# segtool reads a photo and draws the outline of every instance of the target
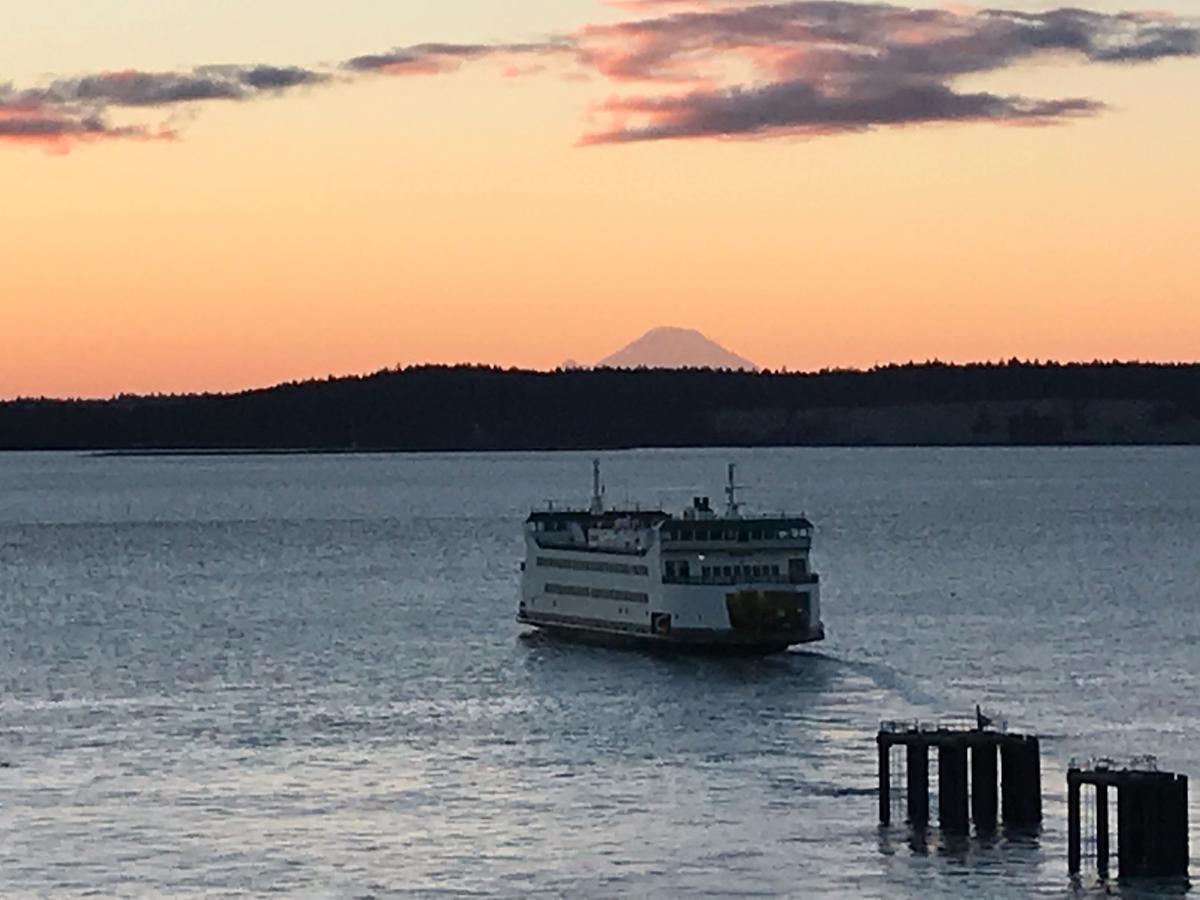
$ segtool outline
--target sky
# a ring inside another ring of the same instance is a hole
[[[1200,354],[1200,1],[1094,2],[1086,11],[1021,0],[995,7],[735,0],[100,0],[6,0],[0,66],[0,398],[229,390],[427,362],[471,362],[538,368],[599,359],[656,325],[691,326],[765,367],[801,370],[930,359],[1195,360]]]

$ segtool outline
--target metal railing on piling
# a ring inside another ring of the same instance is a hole
[[[915,722],[903,728],[896,723],[883,722],[877,736],[879,759],[879,814],[882,825],[891,823],[891,748],[905,747],[907,819],[913,827],[923,827],[929,822],[929,749],[937,749],[937,784],[939,824],[944,832],[967,833],[973,820],[978,831],[995,830],[999,813],[1006,825],[1036,826],[1042,819],[1040,753],[1038,738],[990,729],[981,715],[976,727],[928,726]]]

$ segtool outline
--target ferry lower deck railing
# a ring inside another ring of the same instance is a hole
[[[539,538],[535,542],[540,549],[601,554],[614,554],[632,556],[646,556],[649,550],[649,545],[639,547],[635,546],[605,545],[589,544],[567,540],[550,540]]]

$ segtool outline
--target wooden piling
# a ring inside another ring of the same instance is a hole
[[[1136,867],[1134,861],[1135,856],[1139,851],[1135,846],[1132,826],[1135,816],[1134,806],[1135,802],[1134,793],[1130,785],[1116,784],[1117,806],[1118,837],[1120,849],[1119,871],[1123,873],[1129,873]]]
[[[1009,744],[1000,747],[1001,779],[1001,793],[1002,815],[1005,822],[1011,822],[1017,813],[1020,784],[1017,772],[1016,750],[1013,745]]]
[[[1145,874],[1161,876],[1186,876],[1189,864],[1187,792],[1187,777],[1165,773],[1157,773],[1161,776],[1148,785],[1146,797],[1146,835]]]
[[[891,804],[890,787],[891,783],[890,766],[890,746],[883,740],[882,736],[877,736],[878,758],[879,800],[879,819],[881,824],[886,825],[890,824],[891,814]]]
[[[1042,800],[1042,786],[1040,760],[1040,742],[1036,736],[1030,736],[1025,739],[1025,774],[1026,778],[1024,795],[1025,799],[1023,824],[1030,825],[1039,824],[1043,819]]]
[[[1079,874],[1081,867],[1081,815],[1080,804],[1081,784],[1078,771],[1070,770],[1068,774],[1068,870],[1071,875]]]
[[[1042,819],[1041,800],[1040,749],[1037,737],[1024,737],[1001,745],[1001,775],[1002,815],[1007,824],[1018,826],[1030,826],[1038,824]]]
[[[1175,816],[1172,831],[1174,839],[1174,851],[1172,863],[1172,871],[1187,876],[1190,860],[1189,829],[1188,814],[1189,810],[1188,801],[1188,787],[1189,781],[1186,776],[1180,775],[1176,777]]]
[[[1144,861],[1143,874],[1154,876],[1171,875],[1170,865],[1174,841],[1170,840],[1168,818],[1173,825],[1173,818],[1168,811],[1173,811],[1174,789],[1173,779],[1169,780],[1159,778],[1148,781],[1144,789],[1144,818],[1143,826],[1145,833]]]
[[[1095,819],[1096,827],[1096,847],[1097,869],[1101,875],[1107,875],[1109,870],[1110,842],[1108,797],[1109,793],[1107,784],[1096,784],[1096,793]]]
[[[938,749],[939,773],[939,822],[943,831],[955,833],[964,833],[968,832],[967,745],[942,744]]]
[[[997,748],[995,744],[976,743],[971,748],[971,814],[977,830],[983,832],[994,830],[996,826],[998,809]]]
[[[923,828],[929,823],[929,768],[928,745],[922,742],[909,743],[906,748],[907,800],[908,821],[912,826]]]
[[[1146,816],[1145,791],[1141,784],[1130,782],[1118,785],[1118,806],[1120,855],[1119,860],[1119,874],[1123,877],[1134,877],[1145,874],[1145,820]]]

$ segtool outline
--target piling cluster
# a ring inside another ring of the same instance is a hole
[[[1102,875],[1109,872],[1113,850],[1110,831],[1110,800],[1115,792],[1117,805],[1118,872],[1122,878],[1146,876],[1187,876],[1189,861],[1188,820],[1188,779],[1184,776],[1148,768],[1116,768],[1105,760],[1086,767],[1072,766],[1068,771],[1068,868],[1072,875],[1080,872],[1083,853],[1083,839],[1081,823],[1081,802],[1085,789],[1094,788],[1095,814],[1094,856],[1097,869]]]
[[[979,834],[994,830],[999,820],[1013,827],[1035,827],[1043,820],[1039,738],[991,728],[991,722],[977,707],[975,727],[959,726],[883,723],[878,733],[879,819],[884,826],[891,823],[892,811],[893,750],[903,749],[894,759],[905,768],[904,787],[907,821],[913,828],[925,828],[930,820],[930,750],[936,750],[938,818],[943,833],[968,834],[972,822]],[[1189,861],[1187,777],[1157,770],[1153,757],[1144,757],[1123,768],[1103,759],[1082,767],[1072,762],[1068,772],[1068,867],[1071,875],[1079,875],[1084,858],[1094,859],[1100,875],[1107,875],[1115,858],[1121,879],[1141,877],[1187,877]],[[1116,799],[1117,840],[1112,842],[1110,800]]]
[[[929,728],[917,724],[905,729],[886,725],[878,732],[879,766],[879,804],[880,822],[889,825],[891,817],[891,748],[905,747],[907,818],[913,826],[925,826],[929,820],[929,751],[936,748],[938,765],[938,813],[941,830],[951,833],[968,833],[972,820],[979,831],[995,830],[999,814],[1007,825],[1029,826],[1038,824],[1042,819],[1039,739],[978,728],[968,729],[945,727]]]

